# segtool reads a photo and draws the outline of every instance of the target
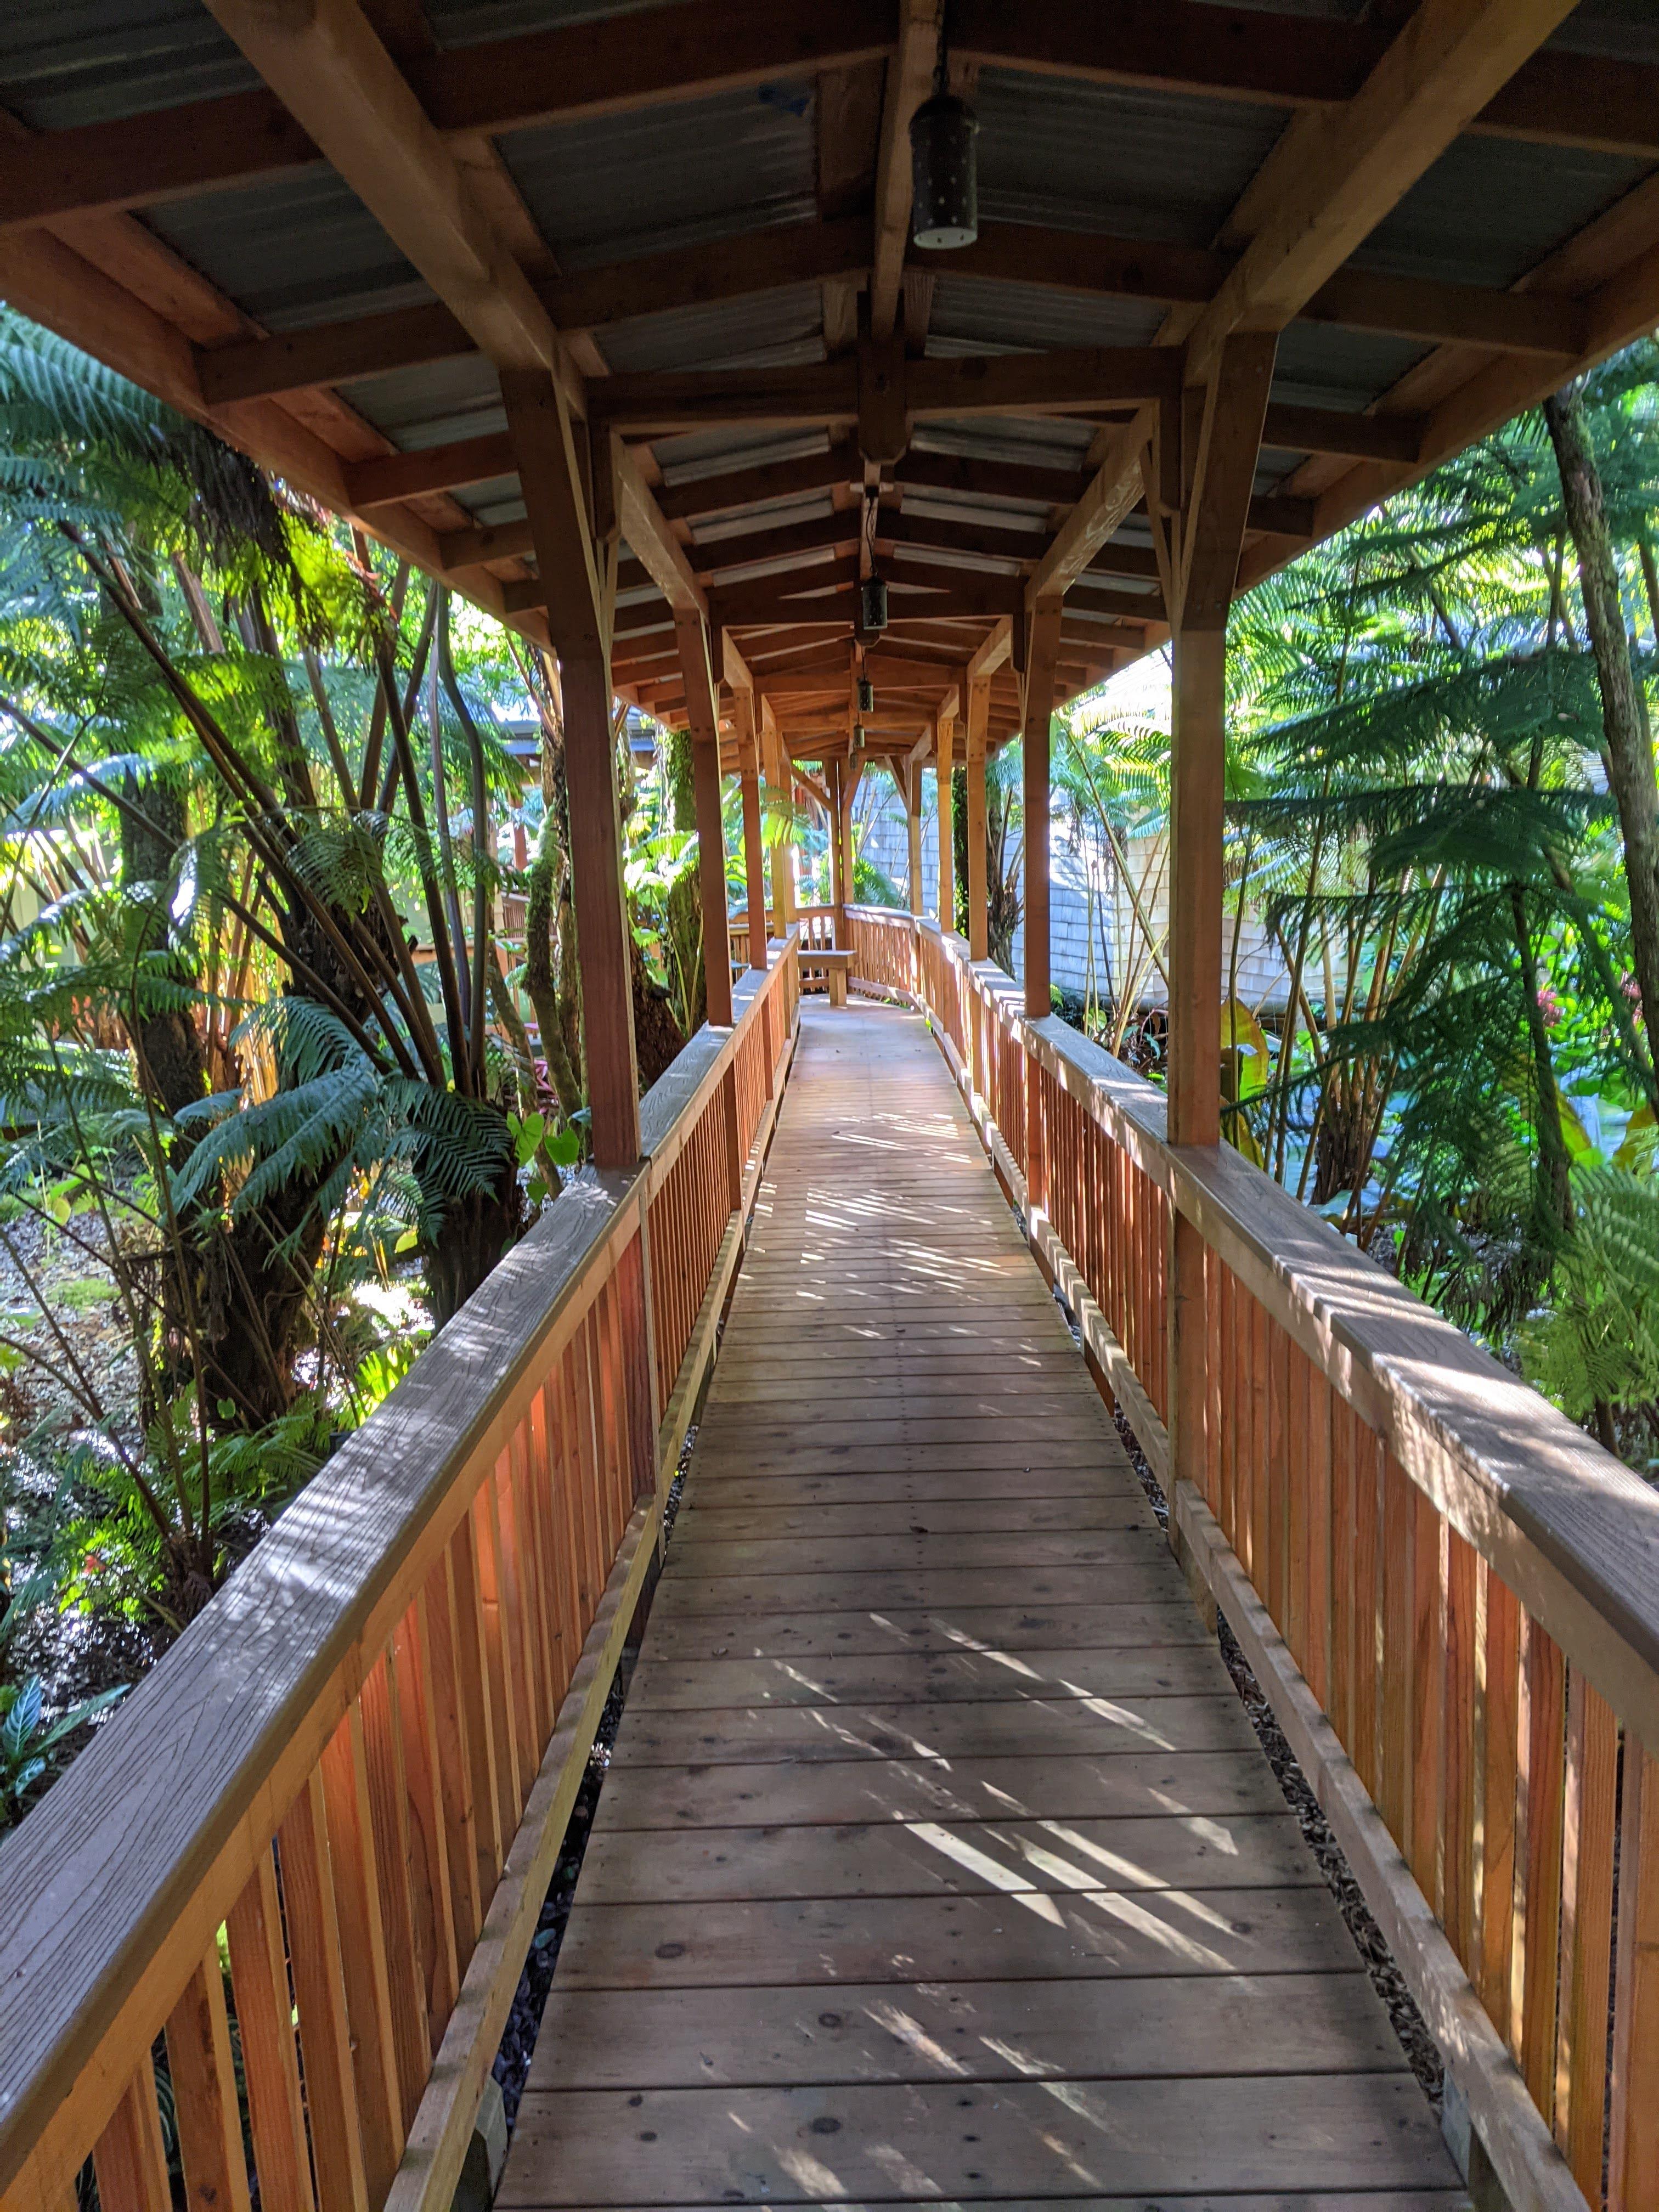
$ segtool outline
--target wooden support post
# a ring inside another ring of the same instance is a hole
[[[694,795],[699,850],[698,867],[703,928],[703,953],[708,1019],[713,1026],[730,1026],[732,1021],[732,980],[721,807],[718,719],[705,629],[701,614],[690,609],[676,611],[675,628],[686,693],[688,719],[692,744]]]
[[[856,840],[854,833],[854,808],[856,792],[863,771],[863,758],[854,756],[841,770],[838,785],[838,832],[842,871],[841,905],[837,919],[837,943],[845,945],[850,944],[845,912],[846,905],[857,902],[856,874]]]
[[[948,933],[955,928],[955,895],[953,781],[955,717],[941,714],[935,725],[935,750],[939,854],[938,908],[940,929]]]
[[[919,763],[911,758],[894,762],[894,772],[902,795],[906,813],[908,847],[908,903],[910,915],[919,918],[922,913],[921,769]]]
[[[768,967],[768,908],[753,692],[738,689],[732,693],[738,747],[743,816],[747,909],[749,924],[748,963],[750,969],[763,970]]]
[[[970,956],[975,962],[988,959],[988,925],[986,755],[991,679],[983,677],[971,679],[967,687],[966,763],[967,797],[967,898]]]
[[[836,945],[843,946],[847,944],[847,921],[846,856],[843,841],[842,764],[839,758],[831,758],[824,763],[830,801],[829,826],[830,902],[833,910],[833,932]]]
[[[1183,474],[1190,487],[1177,549],[1182,603],[1175,614],[1172,767],[1171,772],[1169,1139],[1172,1145],[1212,1146],[1219,1143],[1226,629],[1276,349],[1273,333],[1249,333],[1226,340],[1208,387],[1188,393]],[[1170,1273],[1170,1472],[1207,1494],[1207,1335],[1204,1242],[1195,1224],[1179,1214],[1175,1217]]]
[[[793,789],[787,748],[769,700],[763,697],[759,704],[760,738],[768,784],[773,793],[775,805],[793,820]],[[795,850],[793,835],[784,835],[775,844],[772,864],[774,934],[782,939],[795,919]]]
[[[1050,793],[1050,732],[1064,599],[1058,597],[1038,601],[1030,611],[1023,723],[1024,846],[1024,1008],[1029,1019],[1045,1019],[1051,1011],[1049,866]]]
[[[535,368],[501,372],[501,391],[541,578],[548,587],[548,622],[560,663],[565,734],[572,880],[581,969],[584,1042],[593,1159],[600,1168],[629,1166],[639,1156],[638,1082],[633,1023],[632,951],[622,874],[622,838],[614,757],[608,630],[602,614],[602,593],[568,410],[550,376]]]

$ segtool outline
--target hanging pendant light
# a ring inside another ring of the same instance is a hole
[[[858,705],[860,714],[866,715],[873,712],[875,702],[874,683],[866,677],[861,677],[858,679],[857,692]]]
[[[976,113],[963,100],[948,93],[938,93],[916,111],[911,121],[914,243],[926,250],[950,250],[970,246],[977,240]]]
[[[888,622],[888,588],[884,580],[873,574],[861,580],[860,586],[860,614],[859,634],[862,637],[872,636],[884,631]]]
[[[930,250],[955,250],[974,244],[977,238],[976,112],[966,101],[948,91],[946,24],[942,13],[933,96],[915,111],[910,124],[913,179],[913,237],[916,246]]]

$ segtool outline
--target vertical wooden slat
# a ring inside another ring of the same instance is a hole
[[[401,1709],[390,1653],[384,1651],[368,1673],[359,1698],[377,1893],[385,1930],[392,2041],[404,2132],[411,2124],[429,2070],[432,2044],[427,2006],[427,1973],[420,1945],[411,1874],[411,1855]]]
[[[471,1501],[471,1512],[478,1611],[495,1739],[495,1768],[498,1826],[503,1857],[517,1829],[526,1795],[520,1769],[518,1706],[515,1701],[508,1627],[502,1607],[494,1481],[488,1472]]]
[[[434,2055],[460,1985],[447,1833],[441,1787],[428,1624],[428,1593],[424,1586],[394,1632],[393,1650],[409,1820],[410,1874],[426,1991],[431,2052]]]
[[[1310,1364],[1301,1346],[1285,1337],[1286,1382],[1285,1433],[1286,1566],[1285,1589],[1285,1635],[1291,1653],[1304,1676],[1308,1674],[1311,1619],[1310,1607],[1311,1572],[1309,1431],[1310,1418]]]
[[[1659,1763],[1633,1735],[1626,1734],[1620,1820],[1617,1950],[1609,2146],[1609,2203],[1613,2212],[1643,2212],[1659,2202]]]
[[[1449,1942],[1473,1981],[1478,1975],[1476,1928],[1477,1777],[1480,1771],[1484,1717],[1477,1680],[1480,1558],[1456,1530],[1447,1531],[1447,1593],[1443,1801],[1444,1828],[1442,1917]]]
[[[1420,1889],[1437,1915],[1442,1910],[1443,1893],[1443,1858],[1444,1692],[1446,1664],[1446,1522],[1427,1495],[1413,1488],[1411,1837],[1410,1863]]]
[[[1593,2205],[1600,2200],[1602,2171],[1613,1926],[1618,1729],[1612,1711],[1584,1676],[1574,1670],[1569,1679],[1564,1822],[1561,1990],[1557,2041],[1556,2136],[1582,2191]]]
[[[1356,1533],[1355,1575],[1356,1583],[1354,1756],[1361,1778],[1375,1803],[1381,1803],[1383,1652],[1385,1623],[1382,1566],[1385,1455],[1380,1436],[1357,1417],[1353,1429]]]
[[[314,2203],[293,2026],[293,2006],[286,1962],[281,1907],[272,1855],[265,1850],[226,1921],[238,2034],[241,2051],[261,2212],[312,2212]]]
[[[1218,1255],[1211,1248],[1206,1249],[1204,1271],[1206,1307],[1206,1465],[1208,1503],[1213,1513],[1221,1511],[1223,1404],[1222,1400],[1222,1278],[1224,1272]]]
[[[1332,1393],[1324,1376],[1304,1353],[1301,1362],[1306,1380],[1307,1417],[1304,1488],[1306,1518],[1306,1650],[1303,1669],[1322,1708],[1328,1704],[1330,1672],[1331,1498],[1330,1443]]]
[[[1413,1705],[1412,1676],[1414,1646],[1413,1569],[1415,1553],[1414,1490],[1391,1452],[1384,1453],[1382,1544],[1381,1564],[1384,1623],[1381,1690],[1382,1752],[1380,1811],[1409,1863],[1412,1854],[1411,1815],[1413,1803],[1411,1760]]]
[[[533,1742],[537,1762],[552,1731],[554,1712],[550,1647],[539,1557],[531,1469],[532,1426],[528,1410],[507,1442],[508,1479],[501,1497],[501,1513],[511,1512],[512,1526],[510,1536],[503,1525],[503,1540],[512,1558],[518,1592],[525,1648],[525,1669],[531,1696]]]
[[[166,2039],[177,2136],[185,2182],[185,2201],[191,2212],[249,2212],[250,2193],[222,1969],[216,1943],[197,1968],[167,2023]]]
[[[474,1743],[463,1680],[455,1593],[455,1547],[453,1540],[429,1573],[425,1589],[426,1651],[431,1685],[431,1707],[450,1880],[451,1910],[459,1961],[470,1956],[483,1918],[479,1871],[489,1850],[479,1833],[481,1824],[489,1827],[489,1809],[493,1804],[493,1790],[477,1778],[487,1763],[487,1753]]]
[[[1220,1499],[1218,1518],[1229,1543],[1238,1550],[1237,1474],[1239,1391],[1237,1354],[1236,1279],[1231,1268],[1219,1262],[1220,1397],[1219,1479]]]
[[[1336,1734],[1358,1768],[1355,1718],[1355,1622],[1358,1602],[1354,1451],[1356,1414],[1343,1399],[1328,1389],[1329,1410],[1330,1585],[1329,1691],[1327,1706]]]
[[[1264,1306],[1252,1296],[1250,1299],[1250,1343],[1249,1382],[1251,1407],[1251,1499],[1252,1546],[1250,1572],[1254,1586],[1265,1604],[1269,1603],[1271,1505],[1267,1473],[1270,1444],[1269,1392],[1270,1323]]]
[[[368,2198],[339,1920],[322,1778],[315,1771],[298,1795],[278,1830],[283,1894],[292,1946],[294,1988],[320,2212],[366,2212]],[[264,2212],[264,2172],[255,2139]],[[358,1930],[348,1928],[348,1941],[359,1942]]]
[[[152,2062],[147,2054],[98,2140],[93,2154],[100,2203],[106,2212],[172,2212],[172,2202]]]
[[[1523,1612],[1522,1617],[1522,1705],[1519,1738],[1522,1761],[1519,1780],[1516,1847],[1516,1927],[1511,1986],[1521,2069],[1534,2103],[1548,2124],[1552,2121],[1561,1895],[1564,1779],[1565,1676],[1561,1654],[1553,1639]]]
[[[373,1841],[362,1716],[354,1704],[324,1750],[320,1768],[326,1811],[330,1871],[342,1936],[341,1955],[366,2177],[371,2202],[383,2202],[401,2155],[404,2137],[394,2044],[386,1938]]]
[[[1284,1332],[1269,1319],[1267,1324],[1267,1514],[1268,1531],[1267,1601],[1270,1614],[1283,1636],[1288,1624],[1288,1584],[1290,1571],[1290,1342]]]
[[[508,1448],[499,1455],[493,1475],[487,1475],[480,1492],[488,1510],[496,1574],[497,1601],[500,1607],[503,1664],[507,1670],[514,1723],[514,1741],[519,1768],[519,1813],[539,1765],[543,1739],[538,1732],[528,1613],[529,1598],[523,1574],[523,1548],[516,1517],[510,1439]]]
[[[1514,1595],[1496,1574],[1488,1573],[1481,1682],[1486,1713],[1486,1743],[1483,1781],[1483,1859],[1480,1972],[1474,1978],[1486,2009],[1514,2054],[1518,2056],[1518,2032],[1512,2003],[1512,1957],[1515,1917],[1516,1821],[1520,1765],[1520,1610]]]

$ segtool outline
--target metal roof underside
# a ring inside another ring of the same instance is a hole
[[[819,217],[819,116],[817,83],[808,75],[512,131],[495,141],[502,169],[562,275],[811,224]],[[1261,101],[1107,84],[994,66],[975,76],[981,222],[1208,249],[1284,129],[1288,110]],[[261,331],[288,334],[429,303],[433,294],[346,184],[321,164],[147,207],[135,218]],[[1353,254],[1356,270],[1496,291],[1515,288],[1644,179],[1644,165],[1618,154],[1471,134],[1456,140]],[[0,7],[0,106],[32,131],[64,131],[249,90],[259,81],[199,0],[6,0]],[[917,261],[930,357],[1147,345],[1165,319],[1158,302],[972,275],[942,254]],[[659,313],[642,290],[639,312],[593,334],[599,362],[614,374],[805,366],[824,358],[824,286],[814,278]],[[344,405],[392,448],[411,453],[506,428],[495,374],[482,356],[468,355],[362,377],[336,387]],[[1303,319],[1282,334],[1273,395],[1278,404],[1358,411],[1375,408],[1435,349],[1422,338]],[[544,30],[638,16],[641,40],[661,0],[363,0],[384,25],[419,16],[440,52]],[[918,424],[915,453],[1077,471],[1099,426],[1088,419],[975,417]],[[670,488],[823,452],[823,431],[736,424],[652,441],[647,473]],[[1659,68],[1659,0],[1583,0],[1551,44],[1565,52]],[[832,493],[810,487],[697,517],[686,532],[700,548],[830,517]],[[986,532],[1043,523],[1045,502],[923,487],[905,491],[908,514]],[[510,523],[525,512],[514,477],[465,484],[448,495],[450,522]],[[1336,22],[1364,20],[1366,0],[1241,0],[1245,7]],[[1256,489],[1268,494],[1297,476],[1297,455],[1265,452]],[[1120,543],[1145,548],[1146,524],[1132,519]]]

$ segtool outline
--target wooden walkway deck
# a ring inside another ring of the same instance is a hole
[[[999,1191],[932,1040],[915,1017],[860,1005],[809,1013],[687,1487],[587,1853],[499,2200],[513,2208],[1053,2201],[1224,2212],[1448,2212],[1466,2202],[1439,2135],[1051,1298]]]

